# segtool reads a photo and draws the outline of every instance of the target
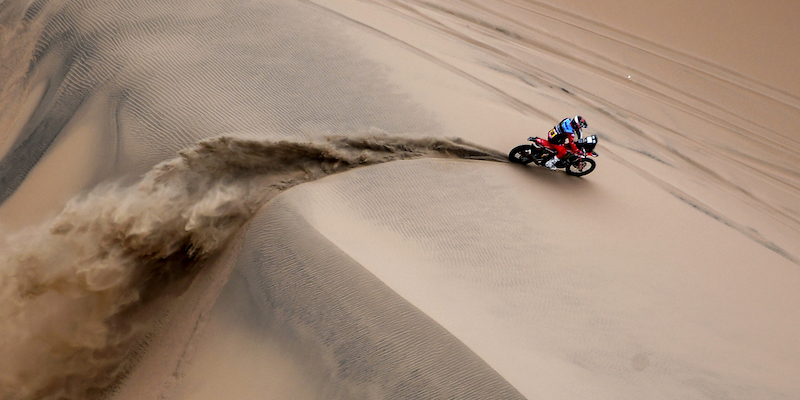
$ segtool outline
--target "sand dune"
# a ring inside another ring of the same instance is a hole
[[[105,387],[122,373],[119,366],[130,351],[140,329],[129,321],[130,315],[156,297],[170,283],[184,277],[217,253],[254,213],[262,205],[276,194],[298,184],[351,168],[401,159],[436,155],[504,161],[504,156],[465,144],[438,139],[414,139],[403,137],[332,138],[326,143],[269,142],[224,138],[203,142],[195,149],[183,152],[181,158],[160,164],[134,186],[104,185],[69,203],[51,224],[4,239],[3,265],[6,276],[2,283],[2,334],[4,342],[2,389],[4,396],[39,397],[80,397],[86,390]]]
[[[800,320],[796,311],[800,301],[800,96],[793,78],[796,55],[784,52],[797,36],[792,24],[767,24],[798,13],[796,5],[731,5],[713,1],[672,3],[494,0],[490,1],[171,1],[0,1],[0,340],[0,398],[255,399],[444,398],[794,399],[800,397]],[[584,179],[504,162],[507,150],[577,112],[589,119],[589,133],[600,136],[598,169]]]

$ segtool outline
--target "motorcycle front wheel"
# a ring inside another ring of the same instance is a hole
[[[527,145],[520,145],[513,148],[510,152],[508,157],[509,161],[513,163],[524,164],[528,164],[534,161],[533,150],[533,146],[525,144]]]
[[[577,158],[569,163],[566,168],[566,174],[574,176],[583,176],[588,174],[594,170],[596,166],[595,161],[589,158]]]

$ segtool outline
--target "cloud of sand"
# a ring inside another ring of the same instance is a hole
[[[425,157],[447,157],[505,161],[505,155],[457,140],[374,135],[353,137],[332,137],[323,142],[303,143],[286,141],[274,142],[223,137],[202,142],[175,159],[159,164],[133,185],[107,184],[69,202],[61,214],[46,224],[1,238],[0,262],[0,352],[0,397],[10,399],[84,398],[89,394],[110,385],[124,373],[124,360],[141,334],[145,322],[132,317],[139,308],[162,295],[169,284],[188,276],[219,251],[264,202],[291,186],[356,167],[401,159]]]

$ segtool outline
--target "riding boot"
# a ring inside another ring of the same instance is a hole
[[[547,167],[554,171],[557,169],[556,164],[559,160],[560,159],[556,156],[554,156],[554,157],[546,162],[545,165]]]

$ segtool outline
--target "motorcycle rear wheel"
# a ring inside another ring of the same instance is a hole
[[[566,174],[574,176],[583,176],[588,174],[594,170],[596,166],[595,161],[589,158],[577,158],[568,164],[566,168]]]
[[[514,147],[510,152],[508,158],[510,162],[524,165],[533,162],[535,158],[533,154],[534,150],[533,146],[525,144]]]

